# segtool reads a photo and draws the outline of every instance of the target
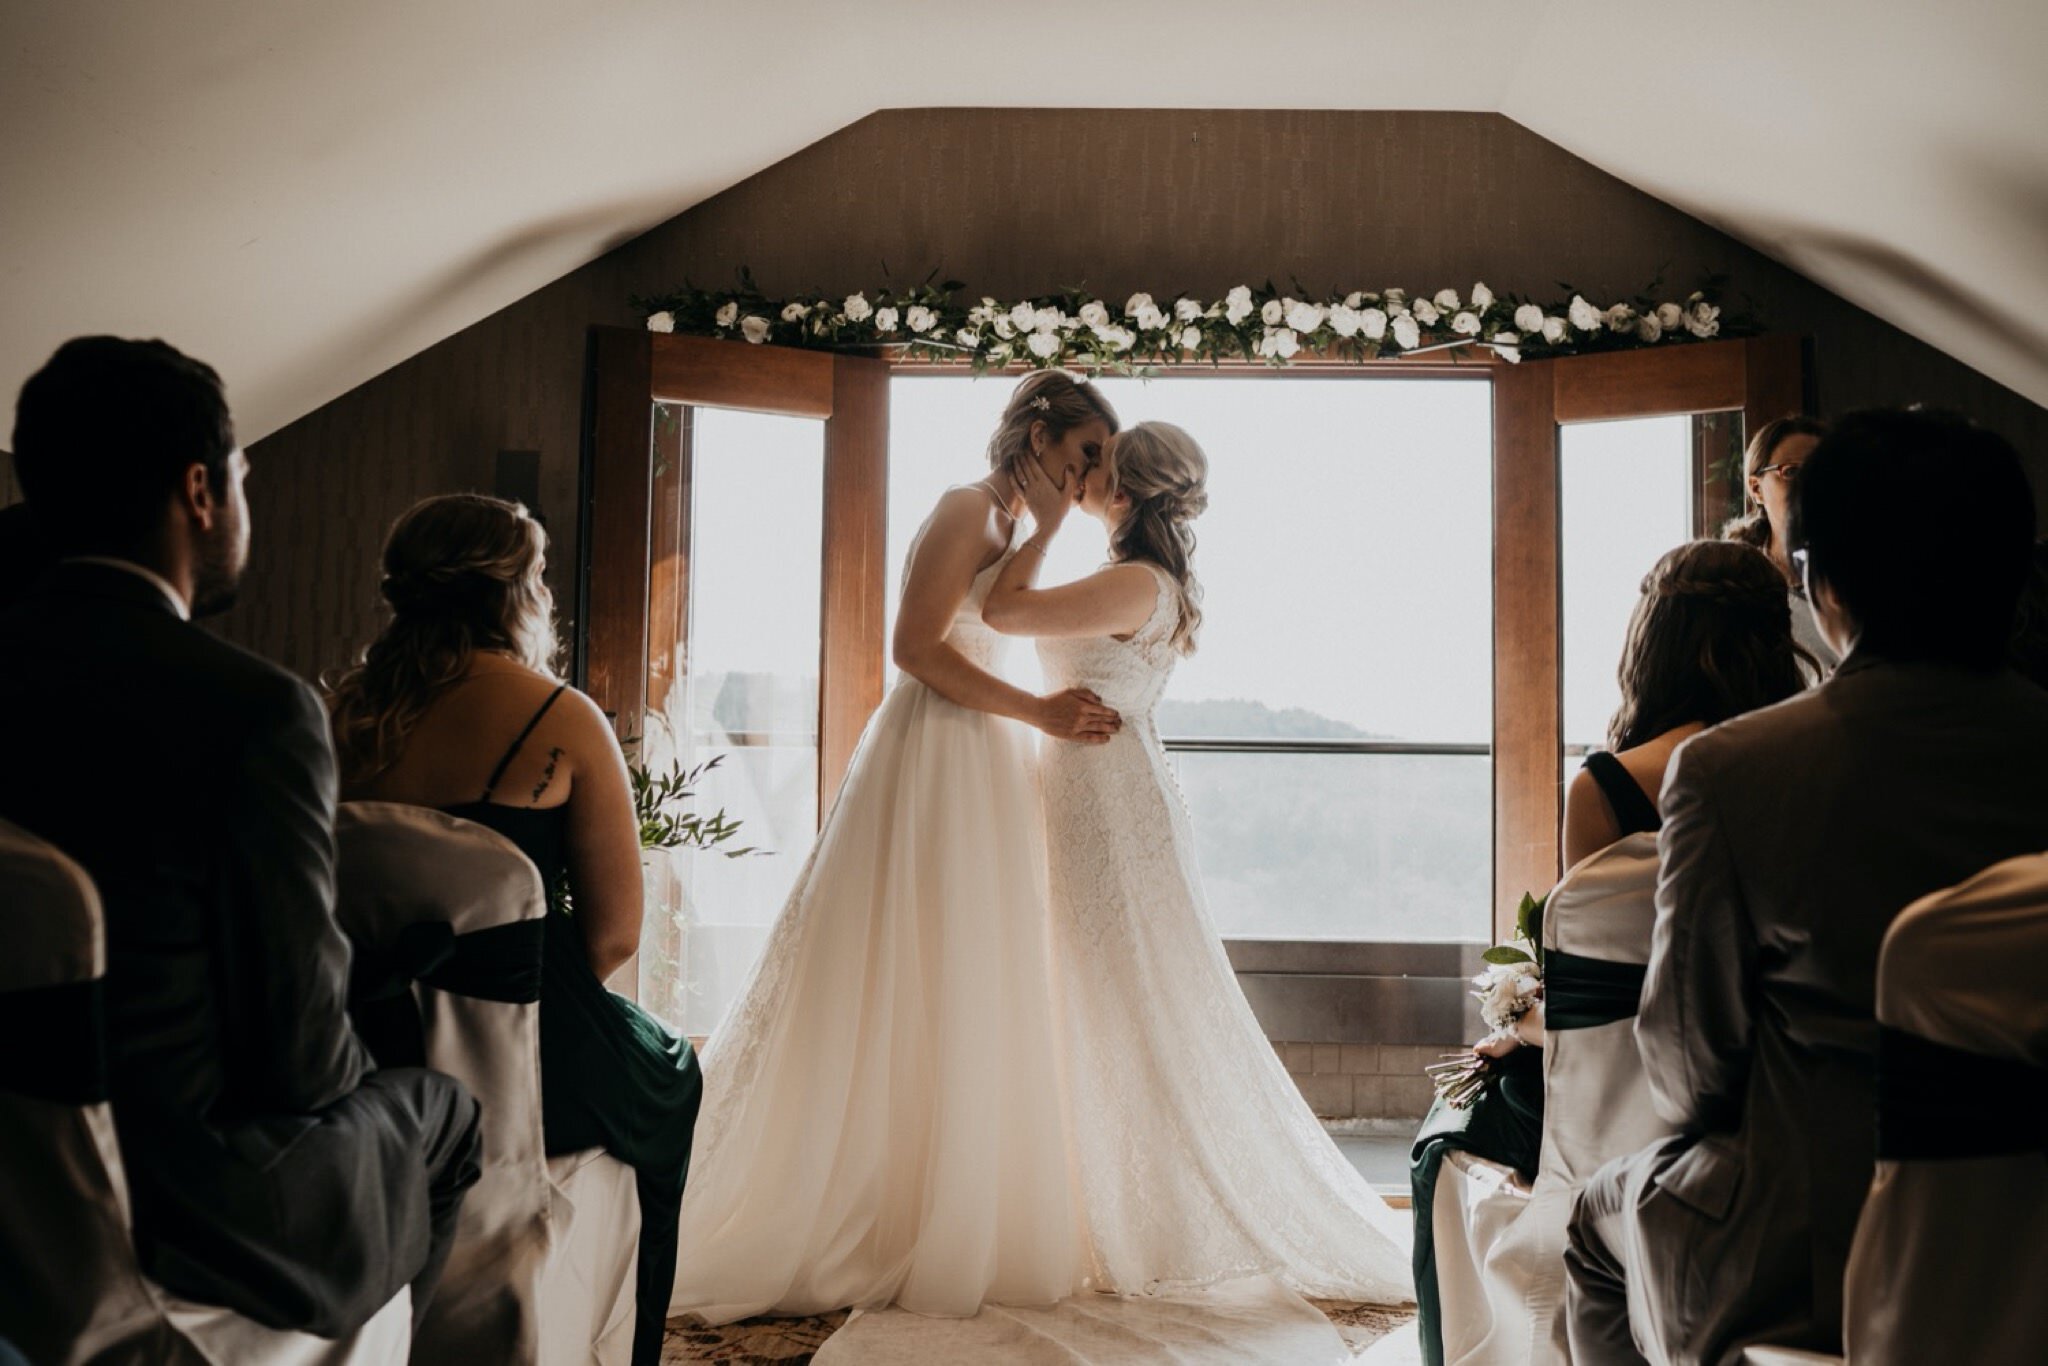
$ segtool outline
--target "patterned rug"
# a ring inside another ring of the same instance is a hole
[[[691,1363],[721,1363],[727,1366],[805,1366],[823,1343],[846,1320],[844,1311],[819,1317],[747,1320],[716,1328],[681,1319],[670,1321],[661,1360],[664,1366],[687,1366]],[[1396,1309],[1328,1301],[1315,1301],[1356,1356],[1413,1320],[1414,1309]]]

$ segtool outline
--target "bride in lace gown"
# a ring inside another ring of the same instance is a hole
[[[1049,686],[1090,690],[1123,716],[1122,730],[1105,746],[1043,745],[1040,760],[1053,928],[1052,977],[1060,1014],[1064,1089],[1089,1287],[1120,1293],[1171,1291],[1269,1272],[1305,1295],[1389,1304],[1413,1299],[1408,1228],[1352,1167],[1309,1110],[1250,1010],[1205,907],[1188,818],[1152,716],[1178,657],[1192,648],[1200,618],[1189,524],[1205,507],[1206,458],[1188,434],[1166,423],[1142,423],[1112,440],[1107,460],[1084,468],[1078,490],[1062,490],[1042,471],[1026,468],[1026,495],[1037,526],[999,575],[983,609],[986,621],[1007,634],[1035,636]],[[1076,504],[1110,527],[1112,563],[1088,579],[1041,591],[1033,586],[1047,542]]]
[[[982,622],[981,605],[998,571],[1016,552],[1021,469],[1076,472],[1099,455],[1118,424],[1099,392],[1061,372],[1040,372],[1020,384],[990,445],[991,476],[945,494],[910,551],[893,650],[902,675],[869,722],[832,809],[747,984],[703,1051],[704,1098],[680,1215],[680,1252],[671,1309],[718,1323],[765,1313],[798,1314],[894,1303],[929,1315],[971,1316],[982,1303],[1046,1304],[1072,1293],[1080,1274],[1055,1054],[1040,814],[1024,720],[1069,749],[1108,741],[1118,717],[1082,689],[1035,697],[993,675],[1001,640]]]

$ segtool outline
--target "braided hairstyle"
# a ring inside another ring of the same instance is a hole
[[[1166,422],[1149,421],[1132,426],[1111,444],[1109,455],[1109,494],[1126,496],[1131,504],[1110,535],[1111,556],[1117,562],[1144,561],[1162,567],[1178,585],[1181,611],[1169,643],[1183,655],[1193,653],[1202,618],[1200,585],[1191,570],[1196,541],[1191,523],[1206,510],[1208,461],[1202,449],[1184,429]]]
[[[481,650],[500,650],[549,675],[557,644],[552,616],[553,599],[542,577],[547,536],[522,505],[476,494],[452,494],[428,498],[414,505],[395,522],[383,548],[380,593],[392,611],[391,619],[354,664],[330,685],[328,698],[343,782],[350,783],[373,777],[397,762],[409,732],[440,693],[466,675],[472,655]]]
[[[1018,383],[986,448],[991,472],[1013,475],[1018,464],[1032,454],[1032,426],[1043,421],[1048,439],[1057,442],[1070,430],[1095,420],[1103,421],[1113,436],[1121,425],[1113,408],[1095,385],[1072,373],[1058,369],[1035,371]]]
[[[1721,536],[1768,552],[1774,532],[1766,509],[1750,490],[1749,481],[1759,469],[1770,463],[1777,448],[1790,437],[1806,436],[1818,439],[1828,434],[1829,426],[1819,418],[1796,414],[1782,416],[1765,423],[1753,436],[1746,447],[1743,463],[1743,486],[1744,512],[1724,525]]]
[[[1633,748],[1682,724],[1697,723],[1709,726],[1799,693],[1806,685],[1801,663],[1818,666],[1792,639],[1790,601],[1782,574],[1763,551],[1734,541],[1696,540],[1665,553],[1641,583],[1641,597],[1631,616],[1618,674],[1623,700],[1609,726],[1608,744],[1613,751]]]

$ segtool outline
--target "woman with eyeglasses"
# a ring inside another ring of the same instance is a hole
[[[1803,464],[1829,429],[1823,420],[1805,415],[1786,415],[1763,424],[1749,441],[1744,458],[1745,513],[1724,526],[1723,537],[1762,549],[1786,579],[1792,597],[1793,636],[1799,646],[1821,664],[1823,672],[1830,671],[1839,660],[1820,635],[1804,604],[1799,572],[1792,562],[1784,538],[1790,515],[1791,498]]]

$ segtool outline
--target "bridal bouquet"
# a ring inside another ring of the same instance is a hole
[[[1482,1021],[1491,1029],[1490,1040],[1511,1033],[1516,1023],[1541,1001],[1543,988],[1540,941],[1540,930],[1544,899],[1525,893],[1517,909],[1516,940],[1527,945],[1527,949],[1512,944],[1496,945],[1481,954],[1487,967],[1472,979],[1474,997],[1478,1000]],[[1493,1070],[1492,1060],[1472,1049],[1446,1055],[1444,1060],[1425,1069],[1440,1097],[1452,1108],[1463,1109],[1473,1104],[1485,1090]]]

